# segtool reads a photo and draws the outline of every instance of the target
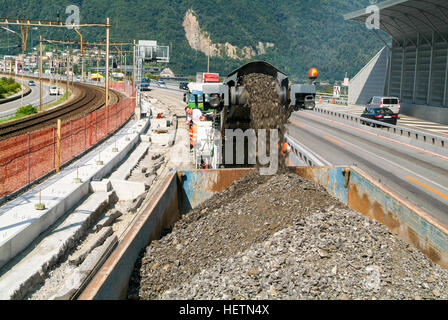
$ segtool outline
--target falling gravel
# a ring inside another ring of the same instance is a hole
[[[345,299],[448,299],[448,272],[429,261],[422,253],[397,238],[379,223],[349,209],[332,197],[321,187],[292,173],[285,173],[274,176],[261,176],[253,174],[234,182],[230,187],[214,196],[204,204],[186,214],[176,223],[171,232],[158,241],[153,241],[140,256],[131,279],[128,294],[128,299]]]
[[[270,154],[270,130],[277,130],[279,139],[278,148],[279,161],[278,162],[281,166],[280,170],[284,170],[284,162],[281,158],[280,147],[284,141],[285,130],[285,126],[291,113],[290,106],[286,106],[281,100],[279,95],[280,87],[277,81],[270,75],[255,73],[251,73],[241,78],[241,85],[244,86],[248,94],[248,105],[250,109],[251,128],[258,134],[258,129],[266,129],[267,141],[266,140],[267,154]]]

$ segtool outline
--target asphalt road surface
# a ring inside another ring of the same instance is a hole
[[[339,122],[336,118],[326,118],[312,111],[299,111],[292,114],[288,127],[290,135],[315,153],[329,165],[350,165],[354,164],[400,195],[404,197],[436,218],[443,223],[448,225],[448,157],[432,153],[389,138],[381,137],[361,128],[354,127],[348,124]]]
[[[21,98],[4,104],[0,104],[0,118],[8,117],[14,115],[15,115],[17,109],[23,106],[30,104],[39,107],[40,101],[40,94],[39,83],[36,83],[36,85],[29,88],[33,91],[28,95],[23,97],[23,103]],[[57,100],[61,96],[49,96],[49,86],[44,84],[42,93],[43,95],[43,105],[48,104]],[[24,82],[27,83],[26,79]]]

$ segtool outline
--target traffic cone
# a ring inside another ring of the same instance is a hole
[[[332,104],[335,104],[335,98],[332,99]]]
[[[319,96],[319,104],[322,104],[322,96]]]

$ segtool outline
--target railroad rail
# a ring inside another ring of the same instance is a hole
[[[105,102],[105,92],[104,88],[92,85],[81,83],[73,83],[74,91],[78,92],[76,98],[64,104],[57,108],[45,111],[19,119],[5,123],[0,125],[0,140],[12,137],[38,129],[48,127],[54,125],[57,119],[67,120],[87,114],[104,106]],[[115,104],[123,98],[123,95],[110,89],[110,105]]]

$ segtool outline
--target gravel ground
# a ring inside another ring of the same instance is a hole
[[[174,227],[171,233],[149,245],[137,263],[130,284],[128,298],[134,299],[448,299],[448,272],[431,262],[420,252],[391,234],[386,227],[377,222],[349,209],[331,197],[321,187],[290,173],[270,177],[254,175],[241,179],[203,205],[185,215]]]

